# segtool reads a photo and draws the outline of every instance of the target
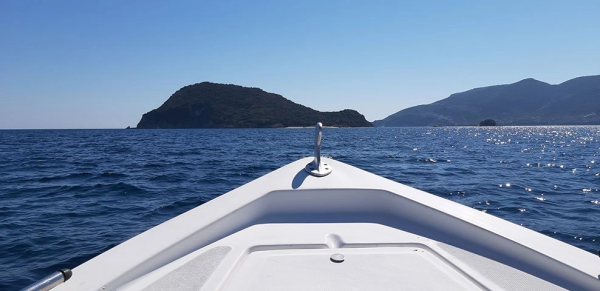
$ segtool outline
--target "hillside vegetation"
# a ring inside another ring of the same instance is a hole
[[[177,91],[161,106],[143,115],[136,128],[259,128],[313,126],[318,122],[322,122],[325,126],[346,127],[373,127],[358,111],[348,109],[337,112],[320,112],[305,106],[293,102],[279,95],[266,92],[258,88],[251,88],[234,85],[219,84],[207,82],[203,82],[183,87]]]
[[[404,109],[381,120],[372,123],[376,126],[426,126],[449,125],[478,125],[481,120],[492,119],[499,125],[600,125],[600,76],[588,76],[573,79],[557,85],[552,85],[533,79],[527,79],[511,84],[477,88],[465,92],[453,94],[447,98],[428,105],[422,105]]]

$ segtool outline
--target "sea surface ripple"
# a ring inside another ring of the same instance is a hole
[[[312,155],[315,129],[191,129],[184,130],[0,130],[0,267],[0,290],[19,289],[61,268],[73,268],[135,235],[295,160]],[[456,127],[424,128],[396,128],[324,129],[323,155],[502,218],[591,252],[597,252],[600,247],[600,127]]]

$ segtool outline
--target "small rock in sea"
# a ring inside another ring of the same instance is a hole
[[[479,125],[480,126],[495,126],[497,125],[495,121],[492,119],[487,119],[485,120],[480,122]]]

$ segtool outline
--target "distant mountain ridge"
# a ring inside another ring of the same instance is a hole
[[[158,108],[144,114],[136,128],[259,128],[313,126],[318,122],[322,122],[325,126],[344,127],[373,127],[358,111],[348,109],[337,112],[320,112],[305,106],[293,102],[280,95],[266,92],[258,88],[241,87],[237,85],[203,82],[183,87],[172,94],[168,100]]]
[[[464,92],[453,94],[442,100],[426,105],[421,105],[405,109],[391,115],[384,119],[372,122],[376,126],[431,126],[476,125],[484,119],[493,119],[500,125],[600,125],[600,75],[575,78],[557,85],[553,85],[529,78],[512,84],[492,86],[472,89]]]

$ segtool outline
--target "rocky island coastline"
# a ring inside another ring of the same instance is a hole
[[[331,127],[370,127],[374,126],[355,110],[347,109],[336,112],[321,112],[293,102],[280,95],[266,92],[258,88],[243,87],[237,85],[203,82],[183,87],[176,92],[165,102],[159,107],[143,115],[137,126],[138,129],[212,128],[269,128],[310,127],[319,122]]]

